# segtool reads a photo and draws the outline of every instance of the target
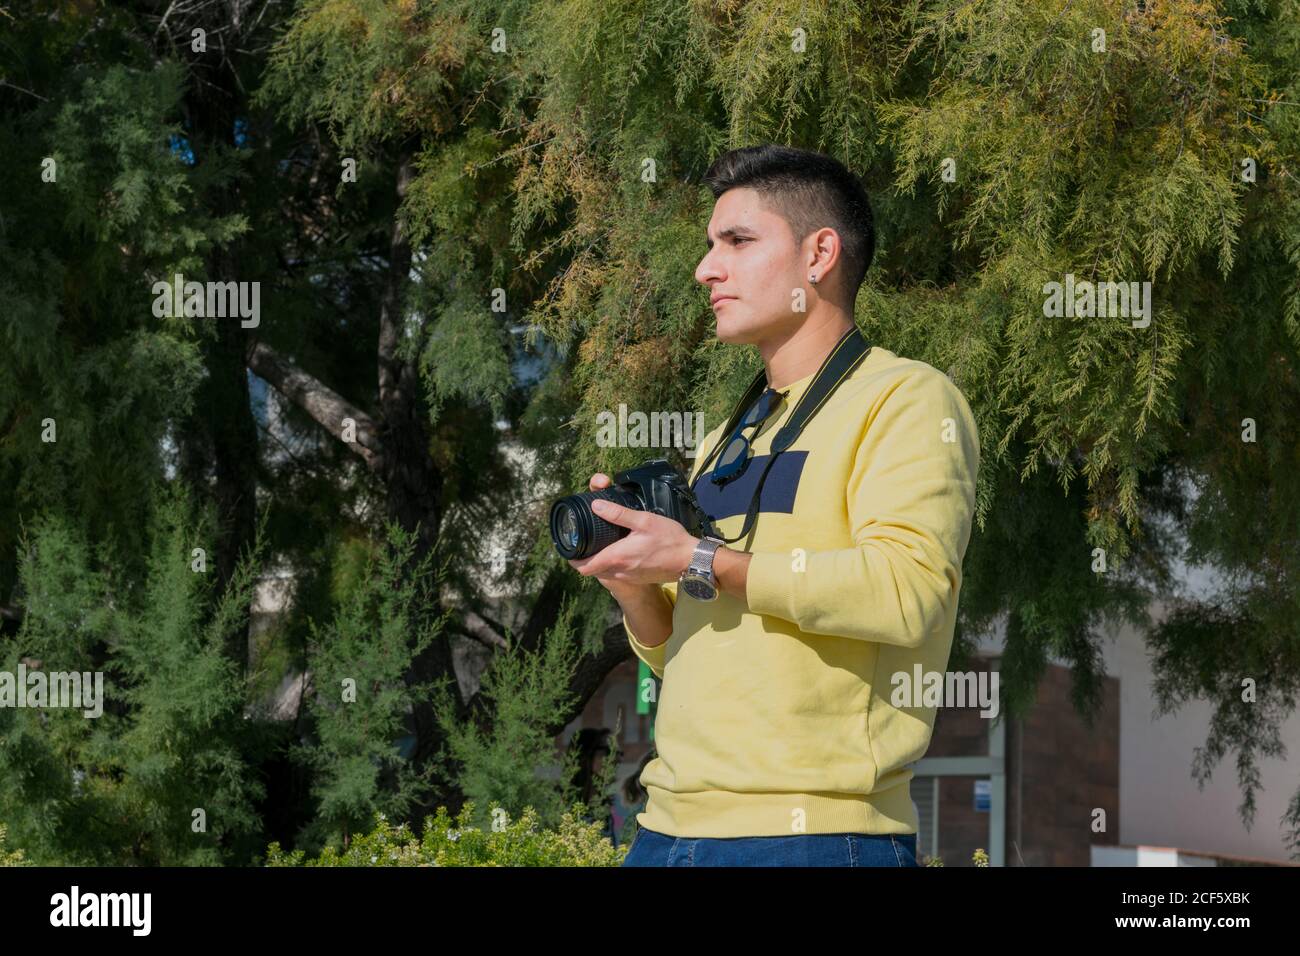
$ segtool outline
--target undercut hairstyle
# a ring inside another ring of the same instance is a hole
[[[730,150],[716,159],[705,174],[705,182],[716,199],[732,188],[751,188],[761,195],[770,208],[789,223],[797,244],[819,228],[834,228],[841,240],[841,267],[849,304],[853,303],[874,256],[874,230],[870,203],[860,180],[836,159],[817,152],[773,144],[766,144]]]

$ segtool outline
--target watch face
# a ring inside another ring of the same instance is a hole
[[[705,579],[687,575],[680,583],[680,587],[691,597],[703,601],[713,600],[716,596],[716,589]]]

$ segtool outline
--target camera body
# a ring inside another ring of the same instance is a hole
[[[675,520],[695,537],[711,533],[710,521],[700,508],[685,478],[666,458],[647,460],[641,465],[616,473],[609,488],[566,496],[553,503],[550,514],[550,530],[557,552],[566,559],[584,558],[593,555],[626,535],[629,529],[604,521],[591,510],[591,501],[602,498],[632,509],[658,514]]]

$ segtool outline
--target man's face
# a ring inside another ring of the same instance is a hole
[[[793,328],[803,316],[792,308],[793,289],[803,286],[802,252],[786,220],[766,207],[758,193],[750,188],[732,188],[718,197],[706,232],[710,249],[697,267],[695,279],[710,287],[716,324],[716,336],[720,341],[736,344],[756,344]]]

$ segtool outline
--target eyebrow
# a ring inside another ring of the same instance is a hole
[[[730,226],[718,232],[719,238],[723,239],[732,237],[742,233],[752,235],[755,231],[745,226]],[[713,240],[708,238],[707,227],[706,228],[706,247],[711,249],[713,245]]]

